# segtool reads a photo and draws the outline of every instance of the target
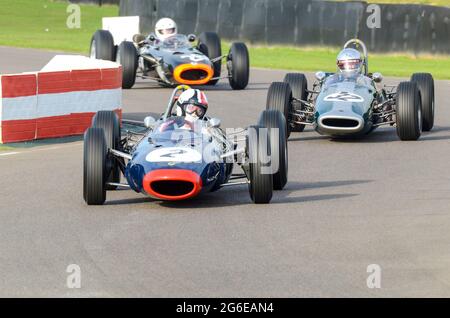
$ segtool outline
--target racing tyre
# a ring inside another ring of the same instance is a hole
[[[286,138],[286,122],[285,118],[281,112],[277,110],[264,110],[259,117],[258,125],[264,127],[268,128],[269,137],[271,148],[271,165],[273,169],[273,188],[276,190],[282,190],[287,183],[288,161],[288,150]]]
[[[434,122],[435,105],[434,104],[434,80],[431,74],[427,73],[416,73],[411,76],[411,81],[416,83],[420,92],[421,101],[422,119],[422,131],[429,131],[433,128]]]
[[[133,43],[128,41],[123,41],[117,49],[117,53],[116,60],[118,63],[122,65],[122,88],[129,89],[133,87],[135,83],[137,67],[138,67],[138,53]]]
[[[112,111],[99,111],[94,117],[92,127],[99,128],[103,129],[107,149],[114,149],[118,150],[120,141],[120,126],[119,119],[116,113]],[[120,169],[116,159],[112,158],[106,160],[105,177],[106,182],[120,183]],[[117,187],[106,185],[106,190],[115,190]]]
[[[233,90],[239,90],[244,89],[247,87],[249,80],[249,56],[247,46],[243,43],[238,42],[232,44],[229,54],[227,58],[227,64],[229,75],[229,83]]]
[[[91,127],[85,132],[84,139],[84,160],[83,183],[83,194],[85,202],[89,205],[102,205],[106,200],[105,177],[106,165],[107,149],[106,142],[103,130],[100,128],[95,128]]]
[[[417,140],[421,134],[421,125],[422,121],[420,99],[420,93],[417,84],[414,82],[401,82],[397,88],[396,111],[396,118],[397,134],[401,140]]]
[[[285,75],[283,82],[289,83],[291,88],[293,97],[302,100],[306,100],[308,95],[307,90],[307,79],[305,75],[301,73],[289,73]],[[306,126],[304,124],[291,124],[291,130],[295,132],[302,132]],[[302,104],[298,103],[300,104],[303,109]]]
[[[208,59],[213,59],[222,56],[221,46],[221,42],[220,38],[217,33],[213,32],[204,32],[199,35],[198,49],[204,54],[210,58]],[[220,59],[213,64],[214,73],[213,77],[220,77],[221,73],[222,60]],[[208,81],[208,85],[215,85],[220,79],[216,79],[209,82]]]
[[[270,155],[270,145],[269,134],[267,133],[267,129],[259,129],[264,127],[256,125],[248,127],[248,133],[246,139],[247,153],[249,161],[249,190],[250,196],[253,202],[258,204],[263,203],[269,203],[272,197],[273,189],[273,177],[271,172],[270,163],[264,163],[267,156]]]
[[[91,41],[90,50],[90,57],[92,58],[105,60],[114,61],[115,59],[115,50],[114,41],[112,35],[109,31],[103,30],[97,30],[92,37]]]
[[[289,84],[284,82],[273,82],[270,86],[268,92],[266,104],[266,109],[272,109],[279,110],[284,116],[287,124],[286,127],[286,140],[290,135],[291,131],[290,122],[290,114],[292,107],[292,92],[291,88]]]

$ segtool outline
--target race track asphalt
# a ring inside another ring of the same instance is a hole
[[[243,297],[313,297],[450,296],[450,106],[450,81],[436,81],[436,121],[434,130],[415,142],[401,142],[392,128],[379,129],[365,139],[350,141],[333,141],[308,129],[303,133],[294,133],[289,140],[289,182],[285,190],[275,193],[270,205],[255,205],[251,203],[246,186],[224,189],[187,202],[168,203],[155,201],[126,190],[109,193],[106,206],[88,207],[82,199],[82,142],[78,139],[65,143],[52,143],[0,152],[0,296],[52,296]],[[226,81],[206,91],[210,104],[209,114],[221,118],[224,127],[245,127],[256,122],[259,112],[264,109],[267,89],[271,82],[282,79],[286,72],[251,69],[251,83],[246,91],[231,91]],[[139,83],[136,88],[124,92],[124,117],[132,113],[136,116],[162,112],[171,91],[152,84]],[[51,52],[0,47],[0,73],[37,70],[55,54]],[[381,268],[381,289],[369,289],[366,285],[368,264],[378,264]],[[81,269],[81,289],[69,289],[66,285],[68,264],[78,264]],[[386,79],[387,83],[397,83],[400,79]]]

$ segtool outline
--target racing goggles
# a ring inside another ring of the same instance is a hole
[[[175,28],[171,28],[169,29],[162,29],[158,30],[159,33],[163,35],[167,35],[172,34],[175,32]]]
[[[342,70],[354,70],[359,69],[361,64],[361,60],[359,59],[351,59],[353,60],[348,60],[338,61],[337,63],[338,67]]]
[[[199,118],[203,117],[204,116],[206,112],[206,108],[203,106],[201,106],[193,104],[185,104],[184,109],[186,113],[187,114],[191,115],[195,113]]]

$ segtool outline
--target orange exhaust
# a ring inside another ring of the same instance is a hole
[[[173,201],[178,200],[182,200],[194,197],[200,193],[202,186],[202,181],[200,176],[196,173],[189,170],[179,169],[160,169],[158,170],[154,170],[146,174],[143,179],[143,187],[146,193],[153,197],[160,199]]]
[[[181,64],[174,69],[173,76],[175,81],[181,84],[192,85],[202,85],[206,84],[210,81],[213,76],[214,72],[212,68],[208,65],[204,64]],[[194,72],[201,77],[198,79],[193,79],[191,78]]]

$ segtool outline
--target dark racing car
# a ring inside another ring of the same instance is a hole
[[[336,138],[350,136],[361,136],[369,133],[378,127],[384,125],[395,126],[398,135],[401,140],[417,140],[420,136],[422,131],[430,131],[434,123],[434,81],[432,75],[427,73],[417,73],[412,75],[410,81],[401,82],[397,87],[385,85],[381,87],[382,77],[380,73],[368,73],[367,51],[364,43],[356,39],[347,41],[337,59],[338,69],[337,73],[316,72],[316,81],[309,91],[306,76],[299,73],[290,73],[286,75],[283,82],[273,82],[269,88],[266,108],[271,109],[277,109],[283,112],[288,122],[287,136],[293,131],[302,132],[306,124],[311,126],[319,133]]]
[[[286,122],[281,112],[274,110],[265,110],[259,117],[258,125],[248,127],[246,130],[236,131],[227,135],[220,127],[220,119],[205,117],[188,126],[185,117],[175,115],[174,109],[179,93],[187,89],[187,85],[175,88],[165,113],[157,120],[147,116],[143,123],[123,120],[121,124],[128,124],[142,126],[143,131],[127,131],[122,135],[118,116],[112,111],[100,111],[94,116],[92,127],[87,130],[84,137],[84,168],[83,191],[85,202],[91,206],[105,203],[107,190],[114,190],[118,187],[125,187],[160,200],[183,200],[192,198],[205,192],[213,192],[223,187],[247,183],[251,199],[256,203],[268,203],[271,199],[273,189],[282,190],[287,181],[288,158],[287,160]],[[233,169],[236,164],[242,168],[242,173],[234,174]],[[124,175],[125,182],[121,183],[121,175]]]
[[[122,65],[123,73],[122,87],[128,89],[133,87],[137,77],[156,81],[163,85],[172,87],[179,84],[194,85],[214,85],[222,78],[227,78],[232,88],[236,90],[246,89],[249,79],[249,57],[247,48],[244,43],[233,43],[227,55],[222,55],[220,36],[213,32],[203,32],[197,39],[195,35],[187,35],[175,34],[160,41],[153,33],[147,37],[138,34],[133,37],[133,42],[125,41],[115,47],[111,32],[104,30],[99,30],[92,36],[90,51],[90,57],[99,59],[116,61]],[[227,74],[222,77],[222,60],[226,61]]]

